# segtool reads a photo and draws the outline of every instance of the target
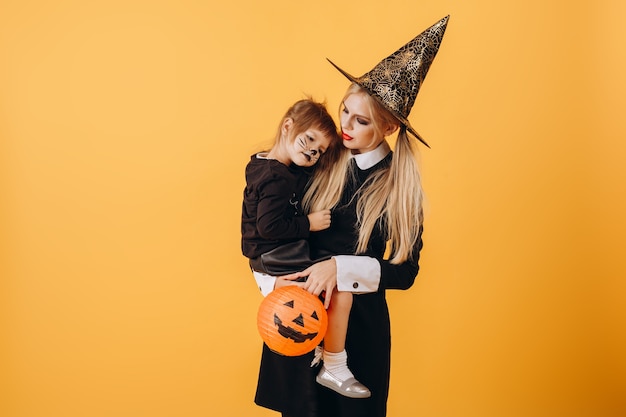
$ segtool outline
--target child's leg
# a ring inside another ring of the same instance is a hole
[[[345,396],[356,398],[366,398],[371,395],[370,391],[365,386],[355,379],[347,364],[347,355],[345,349],[345,344],[350,312],[352,305],[352,293],[346,292],[339,292],[335,289],[333,292],[330,306],[328,310],[328,326],[326,334],[324,338],[324,345],[323,358],[324,364],[317,377],[317,382]]]
[[[349,292],[340,292],[335,289],[332,296],[330,306],[327,311],[328,317],[328,326],[324,341],[324,350],[328,352],[335,353],[342,352],[345,348],[345,344],[349,318],[350,311],[352,306],[352,301],[353,295]]]

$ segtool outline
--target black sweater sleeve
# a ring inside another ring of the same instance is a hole
[[[257,226],[260,236],[265,239],[275,240],[307,238],[309,235],[309,222],[307,216],[285,216],[286,202],[293,202],[294,205],[298,203],[293,201],[293,196],[289,182],[283,178],[276,178],[271,181],[266,182],[259,187],[259,199],[257,213]]]
[[[423,246],[422,237],[422,228],[420,228],[419,235],[411,257],[410,259],[400,264],[391,264],[388,260],[378,259],[381,266],[381,275],[379,287],[381,289],[395,289],[406,290],[412,286],[419,271],[419,262],[420,252]]]

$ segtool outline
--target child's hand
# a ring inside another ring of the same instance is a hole
[[[328,210],[323,210],[316,212],[311,213],[307,216],[310,224],[309,230],[313,232],[322,230],[326,229],[330,227],[331,221],[331,217],[330,210],[326,209]]]

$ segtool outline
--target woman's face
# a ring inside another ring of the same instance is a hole
[[[366,99],[365,93],[356,93],[350,95],[344,100],[340,118],[342,132],[343,144],[346,148],[351,149],[353,153],[364,153],[373,150],[378,147],[385,137],[376,130],[373,124],[371,110]]]

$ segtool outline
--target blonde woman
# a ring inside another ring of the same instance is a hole
[[[340,116],[344,152],[332,169],[316,171],[304,197],[304,211],[314,212],[322,208],[332,207],[332,220],[329,228],[311,235],[309,240],[314,258],[331,258],[317,263],[300,272],[280,278],[291,280],[307,277],[303,287],[314,294],[326,293],[328,303],[334,291],[354,293],[344,352],[338,355],[323,351],[323,366],[310,372],[304,366],[304,360],[295,363],[262,363],[256,402],[265,407],[268,396],[284,396],[270,407],[281,412],[283,417],[385,417],[389,387],[391,339],[389,313],[385,296],[388,289],[406,290],[412,286],[419,270],[419,258],[422,247],[423,214],[422,207],[423,194],[416,157],[416,139],[428,146],[407,119],[422,82],[439,48],[448,20],[446,16],[381,62],[371,71],[360,77],[354,77],[332,64],[352,82],[342,101]],[[371,396],[365,399],[353,400],[337,394],[345,380],[336,369],[343,369],[347,354],[349,368],[355,377],[370,389]],[[283,373],[300,379],[299,390],[286,393],[283,387],[269,385],[267,381],[280,381]],[[398,132],[393,152],[387,141],[387,137]],[[311,382],[317,380],[317,390]]]

